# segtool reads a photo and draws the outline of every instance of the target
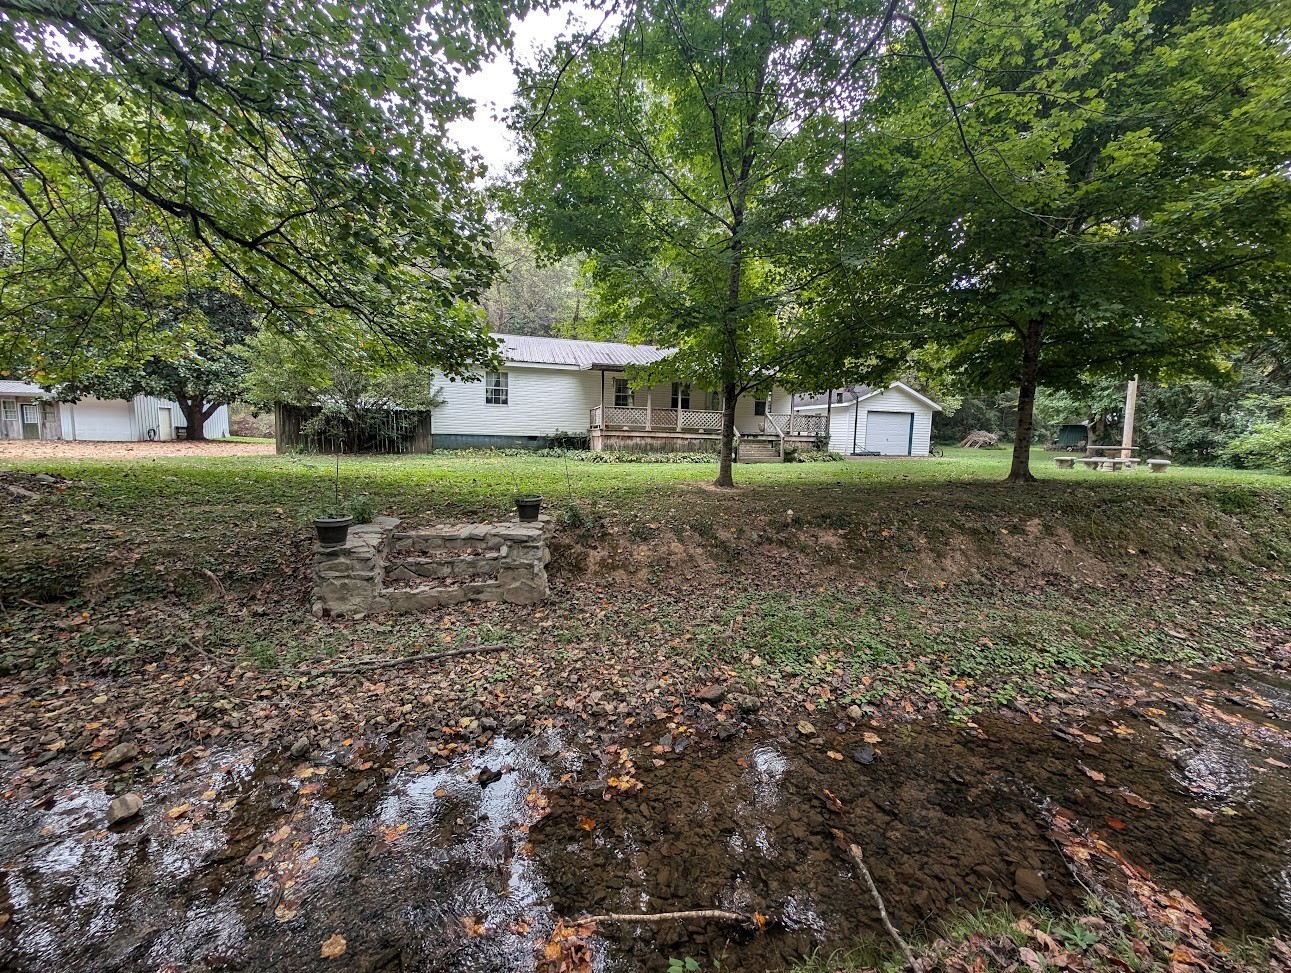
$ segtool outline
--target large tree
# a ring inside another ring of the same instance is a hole
[[[703,0],[640,0],[617,5],[598,28],[562,39],[519,79],[521,95],[511,120],[524,159],[514,207],[546,256],[584,254],[601,326],[680,350],[667,364],[675,377],[721,391],[724,412],[718,485],[731,486],[735,407],[740,396],[767,386],[810,356],[829,362],[811,305],[802,296],[836,261],[835,222],[844,107],[858,99],[869,79],[853,69],[852,40],[875,32],[868,3],[842,3],[825,10],[808,3],[738,0],[715,6]]]
[[[833,277],[841,302],[878,311],[886,322],[886,352],[896,362],[918,347],[950,374],[983,391],[1018,390],[1018,404],[1011,481],[1028,481],[1036,388],[1074,388],[1100,376],[1203,377],[1225,367],[1226,354],[1291,325],[1291,185],[1287,173],[1291,152],[1291,8],[1245,0],[1213,4],[1180,0],[994,0],[990,3],[932,5],[893,18],[858,163],[851,172],[856,197],[871,218],[856,230],[848,274]]]
[[[131,295],[158,228],[180,248],[199,246],[237,282],[271,327],[326,343],[330,335],[315,322],[350,316],[391,346],[453,372],[489,351],[489,339],[450,308],[479,296],[493,272],[480,201],[472,186],[480,170],[446,136],[446,125],[470,112],[470,103],[455,92],[455,78],[506,38],[504,0],[469,4],[367,0],[339,5],[308,0],[91,0],[56,2],[0,2],[0,367],[36,367],[55,378],[84,370],[86,348],[104,348],[123,335],[147,346],[151,321],[139,316]]]
[[[141,393],[177,402],[184,416],[187,439],[205,440],[205,423],[219,407],[244,398],[247,388],[248,362],[243,345],[257,333],[256,316],[234,289],[208,283],[152,296],[153,303],[136,298],[158,339],[166,336],[165,352],[112,354],[120,362],[52,386],[58,397],[72,402],[88,394],[107,399],[130,398]]]

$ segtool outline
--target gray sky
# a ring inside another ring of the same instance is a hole
[[[500,116],[510,106],[516,94],[516,81],[509,57],[503,56],[488,63],[478,73],[463,78],[459,84],[461,92],[476,101],[475,119],[454,124],[449,131],[463,147],[477,150],[489,166],[491,177],[500,175],[517,157]],[[514,26],[515,41],[512,56],[523,63],[531,63],[538,48],[550,45],[557,36],[566,32],[573,17],[575,25],[586,23],[585,7],[575,1],[550,12],[536,11]]]

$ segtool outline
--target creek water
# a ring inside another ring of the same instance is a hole
[[[722,971],[768,970],[881,933],[876,912],[834,833],[860,845],[898,927],[929,934],[959,909],[1077,908],[1085,895],[1049,834],[1053,811],[1061,807],[1156,879],[1195,898],[1221,937],[1291,932],[1291,686],[1271,676],[1243,673],[1175,688],[1156,704],[1050,726],[1008,709],[976,720],[977,730],[930,721],[840,731],[818,717],[819,733],[806,737],[755,728],[728,743],[666,726],[648,726],[607,748],[555,730],[513,740],[500,738],[442,765],[409,752],[413,744],[364,740],[304,762],[253,751],[207,751],[158,765],[142,787],[146,810],[135,822],[106,829],[104,775],[70,770],[65,785],[35,804],[0,806],[0,968],[25,971],[228,970],[531,970],[557,916],[720,908],[769,918],[764,933],[718,922],[602,923],[591,945],[602,970],[663,970],[672,956],[720,962]],[[345,939],[344,955],[325,959],[323,943]]]

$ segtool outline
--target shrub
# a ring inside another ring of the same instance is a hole
[[[1237,466],[1245,468],[1264,468],[1291,475],[1291,412],[1276,422],[1257,425],[1249,432],[1232,440],[1224,451],[1224,456]]]

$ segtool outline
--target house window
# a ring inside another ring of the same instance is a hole
[[[48,422],[54,420],[55,416],[54,404],[45,401],[41,406],[43,419]]]
[[[671,408],[690,409],[690,386],[672,382],[671,401]]]
[[[614,389],[614,405],[617,407],[629,407],[634,405],[634,392],[630,387],[628,381],[625,379],[616,378]]]
[[[7,399],[3,401],[2,405],[3,411],[3,419],[6,421],[18,421],[18,412],[16,400]]]
[[[712,411],[722,411],[722,397],[720,392],[714,391],[708,394],[709,403],[708,408]]]
[[[835,403],[842,403],[844,398],[844,393],[841,391],[837,391],[835,394]]]
[[[767,413],[767,399],[763,398],[754,399],[754,412],[755,416],[765,416]]]
[[[504,372],[485,372],[485,404],[507,405],[509,401],[508,373]]]

